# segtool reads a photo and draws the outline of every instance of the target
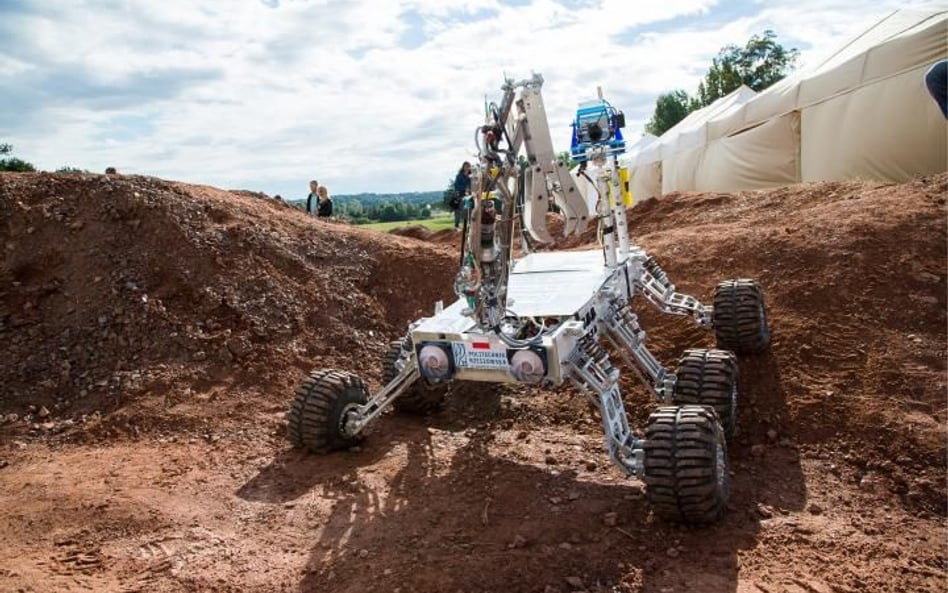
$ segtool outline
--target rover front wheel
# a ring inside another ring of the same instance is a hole
[[[287,438],[296,447],[319,453],[352,447],[361,440],[361,436],[347,436],[342,429],[346,419],[346,414],[367,401],[369,394],[362,380],[355,375],[344,371],[330,369],[314,371],[298,388],[293,402],[288,413]]]

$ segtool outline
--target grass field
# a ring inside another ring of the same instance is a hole
[[[384,232],[397,228],[415,225],[421,225],[433,231],[448,229],[453,227],[453,213],[439,213],[435,216],[428,219],[424,219],[404,221],[371,223],[362,225],[358,225],[362,228],[367,228]]]

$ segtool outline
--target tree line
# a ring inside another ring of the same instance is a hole
[[[363,193],[332,196],[334,216],[348,220],[356,224],[413,220],[431,218],[432,212],[442,209],[442,192],[431,191],[427,192],[410,192],[379,194],[375,193]],[[289,201],[294,205],[305,209],[305,199]]]

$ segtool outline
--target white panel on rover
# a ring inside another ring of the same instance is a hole
[[[561,317],[573,315],[585,307],[610,278],[613,272],[605,267],[603,253],[598,250],[585,251],[532,253],[517,261],[509,278],[508,297],[514,304],[508,308],[521,317]],[[472,330],[474,326],[473,320],[461,314],[467,304],[462,300],[457,300],[434,317],[425,320],[413,331],[430,333],[459,334]]]
[[[597,249],[588,251],[552,252],[532,253],[517,261],[510,276],[508,290],[508,300],[514,301],[510,309],[522,317],[570,316],[574,314],[585,306],[610,278],[614,272],[605,267],[603,253]]]

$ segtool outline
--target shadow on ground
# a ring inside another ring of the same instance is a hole
[[[313,533],[312,550],[299,586],[300,592],[392,590],[424,592],[646,591],[689,590],[718,593],[738,590],[738,552],[757,546],[762,518],[803,508],[806,493],[797,454],[790,448],[752,446],[767,437],[767,423],[758,420],[781,412],[783,393],[774,359],[767,355],[742,362],[746,398],[754,402],[741,412],[742,434],[732,449],[733,491],[729,512],[722,522],[709,527],[682,527],[653,518],[638,481],[623,479],[612,467],[594,472],[563,466],[538,466],[512,459],[516,445],[500,445],[495,437],[504,421],[503,395],[490,390],[460,389],[446,411],[428,418],[390,417],[358,453],[339,452],[324,457],[285,452],[238,491],[242,498],[278,503],[316,491],[315,495],[332,501],[328,514]],[[382,483],[359,480],[357,470],[378,464],[396,446],[399,462]],[[432,441],[431,425],[451,434],[457,445],[447,449]]]

